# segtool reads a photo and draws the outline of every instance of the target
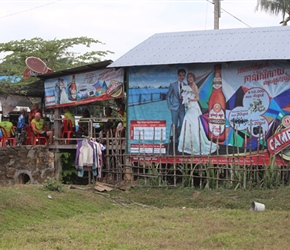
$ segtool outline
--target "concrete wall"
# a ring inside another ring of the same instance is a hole
[[[55,153],[47,148],[46,146],[32,146],[27,146],[8,147],[0,148],[0,186],[18,184],[23,184],[27,183],[36,184],[42,184],[46,179],[50,178],[54,178],[58,176],[55,165]]]

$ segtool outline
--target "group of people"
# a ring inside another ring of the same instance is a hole
[[[97,128],[93,128],[92,123],[91,115],[89,109],[84,109],[82,112],[82,116],[78,122],[78,126],[76,126],[75,118],[67,106],[64,109],[64,119],[71,120],[72,127],[72,131],[74,132],[75,137],[80,138],[83,136],[88,136],[88,135],[92,136],[93,133],[100,134],[100,133],[105,134],[110,130],[114,132],[115,138],[125,137],[126,125],[126,114],[125,109],[123,105],[118,105],[117,110],[117,118],[113,116],[113,109],[110,107],[106,107],[104,116],[100,120],[100,126]]]
[[[45,121],[43,117],[41,109],[39,109],[38,104],[34,104],[30,112],[28,114],[25,109],[22,109],[17,121],[17,125],[15,127],[14,124],[10,121],[10,117],[9,114],[3,114],[2,119],[0,123],[0,127],[2,131],[2,137],[4,133],[5,134],[4,136],[10,137],[14,137],[16,133],[17,132],[15,131],[20,132],[25,129],[26,125],[27,126],[31,127],[33,133],[42,137],[47,137],[48,139],[48,144],[52,144],[53,140],[53,131],[46,128]]]
[[[14,125],[10,120],[10,115],[8,114],[7,113],[2,115],[2,119],[0,123],[0,126],[2,134],[3,135],[7,137],[14,137],[16,132],[15,130],[21,132],[28,123],[28,115],[25,109],[21,109],[21,113],[18,118],[16,128]]]
[[[64,107],[63,112],[64,110],[63,120],[70,120],[72,128],[71,129],[76,138],[89,135],[91,136],[93,135],[89,132],[104,133],[110,129],[114,131],[114,135],[116,138],[125,136],[126,126],[126,114],[125,109],[123,105],[118,105],[117,110],[117,117],[112,116],[113,109],[110,107],[106,107],[104,116],[102,117],[102,121],[99,128],[95,129],[95,131],[90,131],[90,129],[93,129],[91,117],[90,113],[88,109],[84,109],[82,113],[82,117],[78,120],[78,127],[76,123],[75,117],[71,112],[69,107]],[[41,110],[38,105],[39,104],[34,104],[29,114],[25,109],[22,109],[17,121],[17,127],[9,120],[9,115],[6,114],[2,116],[2,120],[0,123],[0,128],[4,131],[6,136],[10,137],[14,137],[16,133],[15,129],[19,132],[23,131],[27,125],[32,131],[32,133],[41,137],[46,137],[48,144],[52,144],[53,142],[54,131],[47,126],[45,118]]]
[[[177,147],[178,151],[184,153],[198,155],[206,155],[215,152],[217,149],[217,145],[209,140],[206,135],[199,117],[203,114],[198,103],[199,99],[199,93],[198,88],[195,82],[195,74],[191,72],[186,73],[185,69],[182,68],[177,71],[178,80],[170,84],[167,96],[167,101],[168,107],[171,113],[172,121],[172,140]],[[187,81],[184,81],[186,77]]]

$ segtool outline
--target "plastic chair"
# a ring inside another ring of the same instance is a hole
[[[48,140],[47,137],[44,137],[37,134],[38,135],[33,134],[32,144],[35,145],[44,145],[48,144]]]
[[[48,138],[46,137],[41,136],[37,135],[36,134],[33,138],[33,145],[47,145],[48,143]]]
[[[9,137],[5,129],[1,127],[2,137],[1,136],[1,141],[2,147],[6,147],[7,145],[7,141],[9,146],[16,146],[16,138],[14,137]],[[10,131],[10,134],[12,134],[12,131],[15,131],[15,126],[13,126]]]
[[[28,124],[26,127],[25,125],[26,139],[25,144],[28,145],[32,145],[33,134],[32,129]]]
[[[34,134],[33,129],[32,130],[31,126],[26,126],[25,129],[27,132],[26,144],[29,145],[46,145],[48,142],[48,138],[46,137],[41,136],[37,134]]]
[[[64,119],[63,121],[62,119],[63,127],[62,133],[61,137],[64,138],[71,138],[71,136],[74,132],[72,124],[72,121],[68,119]],[[65,144],[69,144],[70,142],[70,140],[64,140]]]

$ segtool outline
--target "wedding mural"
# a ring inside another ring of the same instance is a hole
[[[123,83],[124,79],[124,70],[122,69],[114,70],[116,69],[103,69],[101,70],[93,71],[80,74],[76,74],[63,76],[58,78],[54,78],[45,80],[44,84],[45,90],[45,108],[54,108],[66,106],[85,104],[90,102],[106,100],[123,97],[124,89]]]
[[[286,160],[290,159],[290,75],[290,65],[286,61],[270,62],[239,62],[216,64],[192,64],[131,67],[129,71],[128,110],[128,128],[129,135],[128,148],[131,153],[162,154],[186,154],[203,155],[214,154],[219,147],[219,154],[229,154],[235,147],[241,152],[255,152],[261,150],[266,150],[272,155],[280,155]],[[179,80],[183,81],[179,87]]]

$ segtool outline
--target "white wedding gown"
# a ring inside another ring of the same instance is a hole
[[[183,152],[188,154],[197,155],[207,155],[215,152],[217,148],[217,144],[214,143],[208,140],[201,123],[199,116],[202,114],[199,106],[196,101],[189,101],[188,108],[185,115],[179,139],[178,150],[179,152]]]
[[[61,91],[60,100],[60,104],[63,104],[71,102],[68,98],[68,96],[66,92],[66,89],[63,87]]]

